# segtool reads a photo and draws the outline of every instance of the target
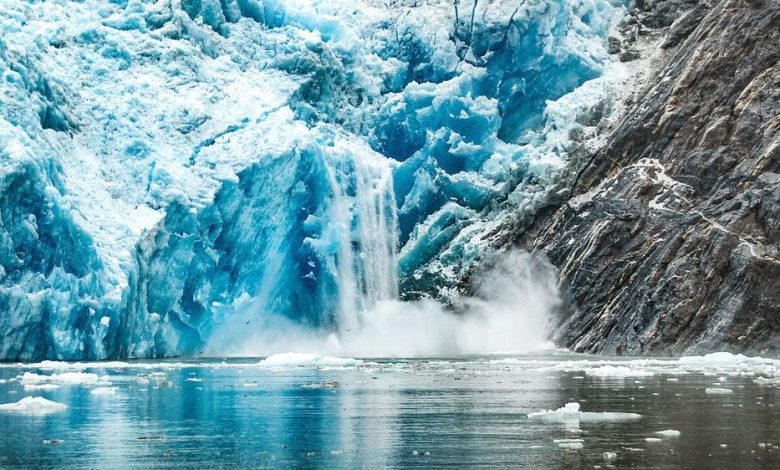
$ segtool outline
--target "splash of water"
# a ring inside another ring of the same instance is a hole
[[[544,259],[528,253],[519,251],[497,254],[489,267],[477,274],[474,296],[459,298],[455,310],[450,310],[434,300],[407,302],[391,299],[378,301],[372,308],[361,312],[359,325],[352,330],[342,329],[337,333],[313,331],[280,316],[264,316],[257,334],[228,353],[240,356],[262,356],[291,351],[340,356],[365,357],[451,357],[467,355],[499,353],[519,353],[548,348],[548,320],[550,311],[560,304],[554,268]]]

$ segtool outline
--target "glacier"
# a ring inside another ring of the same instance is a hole
[[[458,284],[490,249],[496,227],[537,208],[549,195],[575,147],[597,146],[604,129],[620,113],[619,101],[633,73],[607,53],[607,40],[625,13],[626,0],[361,0],[0,0],[0,360],[80,360],[201,354],[244,340],[265,316],[278,316],[312,329],[337,332],[358,328],[363,314],[384,300],[456,296]]]

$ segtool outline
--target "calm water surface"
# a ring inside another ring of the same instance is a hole
[[[5,468],[339,468],[448,467],[523,468],[744,468],[780,468],[780,387],[755,381],[769,366],[707,366],[682,368],[674,361],[603,361],[592,358],[555,355],[498,360],[481,358],[451,360],[367,361],[355,365],[262,367],[257,360],[208,360],[74,366],[7,365],[0,367],[0,403],[13,403],[27,396],[40,396],[69,406],[66,410],[42,415],[5,411],[0,413],[0,467]],[[541,422],[528,418],[530,412],[561,407],[568,402],[578,402],[584,412],[636,412],[643,417],[631,422],[582,422],[577,426]],[[70,370],[98,374],[100,383],[62,383],[54,390],[24,388],[22,373],[55,374]],[[582,449],[560,447],[561,439],[581,439]],[[681,431],[679,437],[662,437],[654,432],[669,429]],[[731,394],[707,394],[706,388],[731,389]],[[107,395],[92,393],[100,387],[112,387]]]

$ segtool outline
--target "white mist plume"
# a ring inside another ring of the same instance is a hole
[[[284,318],[267,317],[253,327],[259,332],[223,354],[246,356],[261,356],[290,351],[353,357],[450,357],[476,354],[526,352],[548,347],[549,314],[560,302],[554,267],[541,256],[517,251],[498,253],[485,263],[487,267],[474,274],[474,296],[457,298],[451,311],[431,299],[412,302],[394,300],[378,302],[371,310],[362,313],[360,325],[337,335],[313,331]]]

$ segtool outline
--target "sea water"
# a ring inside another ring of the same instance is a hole
[[[604,468],[608,466],[640,468],[780,468],[780,412],[777,361],[725,354],[683,359],[619,359],[551,352],[528,356],[495,356],[448,359],[357,359],[285,353],[265,359],[200,359],[134,362],[5,364],[0,366],[0,468],[317,468],[474,467],[497,468]]]

